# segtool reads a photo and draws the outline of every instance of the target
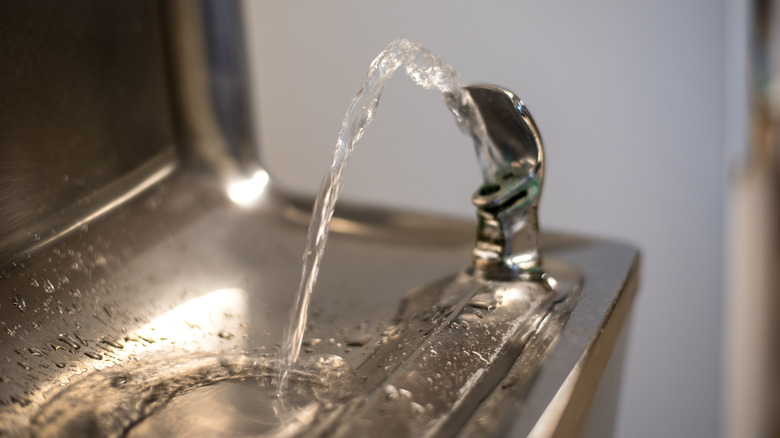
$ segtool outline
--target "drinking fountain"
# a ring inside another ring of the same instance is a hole
[[[274,394],[283,329],[298,280],[312,200],[287,193],[263,167],[256,146],[238,1],[83,1],[65,4],[44,2],[6,3],[1,9],[3,113],[0,128],[0,436],[427,436],[432,437],[513,436],[558,437],[612,435],[630,311],[638,284],[639,250],[627,244],[556,233],[539,233],[537,214],[546,167],[541,135],[526,105],[512,92],[490,84],[465,87],[486,129],[484,138],[508,163],[473,193],[477,222],[347,204],[338,206],[304,338],[300,364],[292,372],[288,400],[294,413],[283,414]]]

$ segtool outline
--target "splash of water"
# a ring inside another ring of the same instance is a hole
[[[316,281],[328,234],[329,226],[343,182],[343,171],[357,143],[376,113],[383,90],[387,81],[399,67],[404,66],[406,74],[418,85],[426,89],[436,88],[443,93],[447,106],[454,116],[459,127],[473,137],[476,145],[482,145],[476,150],[485,182],[493,182],[498,170],[506,165],[501,156],[487,139],[483,122],[467,91],[460,86],[456,71],[420,45],[400,38],[390,43],[372,62],[365,81],[348,108],[341,126],[331,166],[322,183],[320,191],[315,203],[307,237],[307,245],[304,252],[301,278],[294,305],[284,333],[284,340],[282,348],[282,364],[277,393],[280,397],[284,393],[289,373],[299,356],[306,323],[310,299]]]
[[[338,356],[320,356],[299,366],[290,373],[289,407],[311,415],[298,415],[295,421],[284,421],[275,413],[273,380],[278,374],[278,361],[259,356],[187,352],[152,356],[88,375],[53,394],[25,420],[0,422],[3,436],[30,436],[37,437],[82,436],[113,438],[147,436],[186,436],[187,432],[199,428],[199,435],[234,435],[233,426],[248,427],[239,436],[298,436],[296,430],[307,427],[314,414],[329,411],[329,405],[355,396],[352,392],[357,385],[357,377],[350,365]],[[227,394],[235,395],[243,381],[252,382],[244,394],[258,403],[243,414],[228,404],[225,411],[220,412],[213,397],[219,394],[216,390],[229,388]],[[178,408],[198,424],[167,429],[172,418],[180,418]],[[210,412],[214,415],[198,423],[197,416]],[[214,391],[199,392],[207,387]]]

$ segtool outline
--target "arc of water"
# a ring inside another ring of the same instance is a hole
[[[422,46],[401,38],[390,43],[372,62],[365,81],[349,106],[342,123],[330,168],[323,181],[313,209],[313,213],[307,236],[307,245],[303,254],[303,264],[301,277],[293,308],[285,330],[282,351],[282,363],[277,394],[283,394],[290,370],[299,357],[311,295],[317,279],[320,262],[322,258],[336,201],[341,191],[343,182],[343,171],[357,143],[376,113],[386,82],[400,66],[404,66],[406,74],[418,85],[426,89],[436,88],[444,94],[446,104],[454,116],[459,127],[474,138],[478,157],[485,182],[492,182],[503,165],[501,154],[492,147],[485,133],[485,128],[468,92],[460,86],[456,71]]]

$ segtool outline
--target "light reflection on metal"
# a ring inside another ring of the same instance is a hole
[[[238,179],[229,184],[227,188],[228,196],[232,202],[241,206],[248,207],[256,205],[260,200],[265,192],[269,182],[269,176],[267,172],[261,169],[253,173],[251,177],[247,178]]]
[[[130,338],[146,339],[154,342],[142,346],[139,350],[144,352],[170,345],[176,345],[178,349],[190,346],[199,350],[219,349],[221,339],[243,336],[242,323],[246,321],[248,315],[247,306],[247,293],[241,288],[227,288],[213,291],[186,301],[157,317],[131,334]],[[125,348],[124,353],[134,353],[133,348]]]
[[[125,204],[170,175],[177,167],[172,151],[164,151],[147,163],[104,187],[101,191],[94,195],[92,199],[83,206],[77,202],[64,211],[65,221],[61,218],[56,218],[60,223],[58,227],[51,225],[46,221],[42,221],[40,227],[48,226],[46,232],[40,232],[45,236],[34,243],[29,243],[26,252],[32,252],[62,238],[73,231],[83,227]],[[28,237],[33,242],[34,238]]]
[[[128,332],[120,347],[102,353],[104,361],[92,361],[91,366],[98,371],[119,364],[126,363],[129,358],[144,356],[156,351],[165,351],[173,348],[177,351],[219,351],[224,348],[226,342],[240,342],[246,333],[246,323],[248,316],[248,295],[242,288],[227,288],[217,290],[186,300],[172,309],[154,318],[146,324],[135,330]],[[66,374],[60,377],[60,384],[70,383],[70,379]]]

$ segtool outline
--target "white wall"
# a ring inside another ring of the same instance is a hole
[[[548,162],[540,219],[544,227],[620,239],[637,244],[643,250],[642,275],[619,415],[618,437],[712,437],[718,435],[723,228],[724,9],[722,3],[704,0],[623,2],[602,0],[587,2],[479,2],[454,4],[405,0],[378,4],[354,1],[250,3],[252,48],[257,56],[256,74],[261,138],[265,162],[276,179],[293,190],[314,194],[329,163],[342,115],[363,79],[370,60],[392,39],[402,37],[421,43],[457,68],[465,82],[491,82],[513,90],[527,102],[544,137]],[[407,78],[399,76],[390,82],[375,122],[368,130],[346,173],[345,199],[472,217],[470,196],[480,179],[470,142],[455,127],[438,93],[415,88]]]

